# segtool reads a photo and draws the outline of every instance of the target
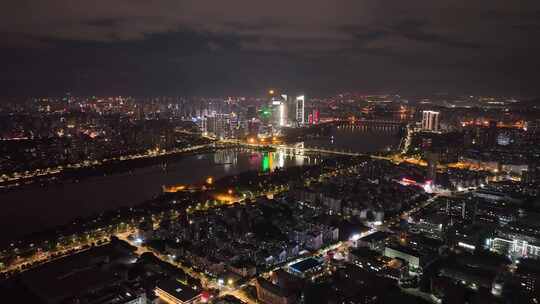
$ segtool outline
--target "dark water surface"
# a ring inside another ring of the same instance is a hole
[[[286,167],[313,164],[319,161],[314,157],[293,155],[279,151],[268,153],[253,151],[227,149],[213,153],[186,156],[177,161],[168,163],[165,169],[159,165],[136,169],[132,172],[85,179],[77,183],[71,182],[46,186],[32,185],[0,194],[0,242],[10,241],[26,234],[69,222],[73,218],[90,215],[123,206],[134,205],[150,199],[161,193],[161,186],[166,185],[202,183],[209,175],[218,178],[250,170],[272,170],[277,167]],[[333,130],[332,136],[304,142],[305,147],[323,147],[368,152],[379,151],[398,144],[399,140],[395,133],[388,130],[369,130],[342,128]]]

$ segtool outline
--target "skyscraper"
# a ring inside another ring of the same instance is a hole
[[[273,119],[273,123],[275,127],[283,127],[287,125],[287,111],[286,98],[287,96],[283,94],[281,97],[274,97],[271,99],[271,103]]]
[[[423,111],[422,122],[422,130],[427,131],[432,131],[436,132],[439,131],[439,117],[440,113],[435,111],[425,111],[427,110]]]
[[[283,127],[287,125],[287,115],[286,104],[287,103],[283,102],[279,105],[279,127]]]
[[[257,110],[255,105],[250,105],[247,107],[247,111],[246,115],[247,119],[253,119],[257,117]]]
[[[224,138],[228,136],[230,132],[230,118],[228,114],[214,114],[214,115],[206,117],[206,132],[211,135],[218,137]]]
[[[303,95],[296,97],[296,121],[299,125],[303,125],[305,122],[304,112],[305,102],[305,96]]]

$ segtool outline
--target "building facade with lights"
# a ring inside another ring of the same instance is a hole
[[[439,130],[439,120],[440,112],[432,111],[427,111],[427,110],[422,112],[422,129],[423,131],[427,131],[438,132]]]
[[[305,96],[303,95],[296,97],[296,120],[297,124],[302,125],[306,124],[305,123],[304,108],[305,110]]]

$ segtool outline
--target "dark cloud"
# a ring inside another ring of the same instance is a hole
[[[0,2],[0,63],[4,67],[0,75],[4,94],[51,94],[69,90],[95,94],[197,94],[252,93],[267,86],[283,86],[323,94],[345,89],[368,91],[405,89],[419,91],[436,91],[448,89],[510,93],[538,93],[536,69],[540,66],[539,52],[540,2],[535,0],[510,1],[504,0],[438,0],[387,1],[373,0],[289,0],[261,1],[235,0],[221,1],[199,0],[94,0],[9,0]]]

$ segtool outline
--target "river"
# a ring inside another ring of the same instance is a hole
[[[69,182],[44,186],[32,185],[0,194],[0,202],[2,206],[2,212],[0,216],[0,243],[4,243],[30,233],[68,222],[77,217],[83,217],[119,207],[135,205],[159,195],[163,185],[202,183],[209,176],[217,178],[250,170],[268,171],[280,167],[298,166],[317,163],[318,159],[312,156],[294,155],[280,151],[266,153],[241,149],[228,149],[210,153],[186,156],[174,162],[168,163],[166,167],[159,165],[136,169],[133,172],[85,179],[77,183]],[[361,152],[372,152],[394,147],[400,142],[395,132],[388,130],[370,130],[347,128],[336,128],[329,137],[308,140],[302,144],[307,147],[320,147]]]

